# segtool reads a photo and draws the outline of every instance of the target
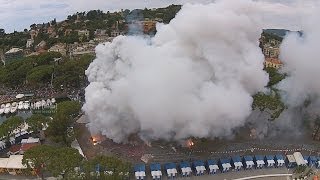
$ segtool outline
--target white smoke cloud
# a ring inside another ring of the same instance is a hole
[[[320,75],[319,51],[318,48],[320,40],[320,26],[318,22],[320,15],[320,7],[319,5],[309,11],[313,14],[310,16],[305,18],[305,22],[303,24],[303,35],[296,33],[292,33],[287,36],[284,40],[281,46],[280,51],[281,52],[280,57],[284,63],[284,67],[283,71],[289,75],[279,86],[279,90],[280,88],[283,92],[283,97],[285,101],[289,106],[294,107],[301,105],[307,99],[314,101],[316,101],[320,95],[320,83],[317,79]]]
[[[263,55],[257,43],[262,30],[259,14],[255,9],[256,2],[246,0],[218,1],[209,5],[191,4],[185,5],[175,18],[168,25],[158,24],[156,36],[152,38],[140,37],[128,37],[122,36],[115,38],[113,42],[98,46],[96,50],[97,56],[86,72],[90,83],[86,90],[86,102],[83,109],[90,119],[89,128],[95,132],[99,131],[116,142],[124,142],[131,133],[140,133],[144,138],[155,139],[182,139],[190,136],[199,137],[214,137],[230,135],[233,129],[243,125],[251,112],[252,95],[263,90],[268,81],[268,76],[263,70]]]

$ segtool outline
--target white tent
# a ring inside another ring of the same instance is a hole
[[[264,166],[265,162],[262,160],[258,160],[256,161],[257,165],[257,168],[260,168]]]
[[[152,174],[153,179],[160,179],[162,175],[162,173],[159,169],[158,171],[151,171],[151,176]]]
[[[144,178],[146,175],[144,171],[138,171],[140,172],[135,172],[135,175],[136,179],[144,179]]]
[[[303,166],[307,164],[302,155],[300,152],[294,152],[293,155],[296,162],[298,166],[302,165]]]
[[[24,94],[20,94],[16,95],[16,98],[19,99],[24,97]]]
[[[229,163],[223,163],[222,165],[223,171],[229,171],[231,167],[231,164]]]
[[[177,175],[177,171],[174,167],[174,169],[167,169],[167,175],[170,177],[175,177]]]
[[[285,161],[281,159],[277,160],[277,166],[281,167],[282,166],[285,164]]]
[[[267,160],[267,166],[270,167],[274,166],[275,162],[274,160]]]
[[[219,168],[218,165],[209,165],[210,174],[211,173],[216,173]]]
[[[243,166],[242,162],[234,162],[234,165],[236,170],[241,169],[242,166],[243,168]]]
[[[205,171],[206,170],[204,166],[196,166],[196,170],[197,172],[195,173],[199,174],[203,174]]]
[[[6,169],[9,158],[0,158],[0,169]]]
[[[245,161],[246,165],[246,168],[249,169],[253,167],[254,166],[254,162],[252,161]]]
[[[192,172],[191,168],[189,167],[183,167],[185,168],[181,168],[182,174],[184,176],[189,176]]]

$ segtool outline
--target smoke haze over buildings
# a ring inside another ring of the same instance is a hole
[[[222,137],[230,135],[235,128],[243,126],[252,112],[252,95],[263,90],[268,81],[268,76],[263,69],[264,57],[258,45],[258,40],[264,27],[268,24],[273,25],[272,19],[265,19],[262,12],[265,8],[260,6],[266,3],[244,0],[233,0],[225,1],[221,0],[207,5],[195,4],[184,5],[176,17],[167,25],[157,23],[157,34],[151,38],[136,36],[119,36],[110,43],[99,45],[96,49],[97,58],[93,61],[86,72],[90,83],[86,90],[86,102],[83,109],[90,119],[88,126],[92,132],[100,132],[116,142],[125,142],[130,134],[139,133],[143,138],[152,139],[173,139],[177,140],[189,137]],[[296,53],[293,57],[297,59],[288,65],[289,71],[293,76],[281,85],[283,91],[288,92],[294,88],[298,80],[308,80],[311,77],[302,75],[309,67],[298,61],[306,51],[310,54],[310,63],[316,60],[315,51],[310,52],[305,48],[301,47],[301,51],[296,51],[296,46],[300,47],[301,38],[291,35],[284,41],[282,57],[287,64],[291,57],[289,52],[295,49]],[[318,95],[320,85],[305,82],[305,88],[309,88],[310,95],[314,94]],[[301,94],[304,89],[295,89],[294,94],[287,94],[294,97]],[[311,75],[317,77],[316,66],[311,66]],[[305,47],[313,46],[316,41],[307,40]],[[298,65],[302,65],[303,69],[296,71],[291,71]],[[317,34],[314,29],[310,35]],[[269,9],[272,4],[268,4]]]

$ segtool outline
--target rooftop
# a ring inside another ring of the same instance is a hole
[[[9,158],[0,158],[0,168],[6,168],[6,166],[8,162]]]
[[[269,62],[274,64],[278,64],[282,65],[282,62],[277,58],[267,58],[266,57],[265,62]]]
[[[165,169],[176,169],[176,164],[174,163],[169,163],[165,164]]]
[[[212,165],[217,165],[216,161],[214,160],[209,160],[207,161],[209,166]]]
[[[39,143],[26,143],[28,144],[23,144],[21,145],[21,149],[20,150],[24,152],[32,148],[33,147],[40,145]]]
[[[8,158],[8,162],[6,168],[15,169],[26,169],[26,165],[25,167],[22,163],[23,155],[12,155]]]
[[[269,160],[273,160],[274,158],[274,156],[272,155],[266,155],[266,159]]]
[[[298,166],[303,165],[307,164],[306,163],[305,160],[300,152],[294,152],[293,155],[296,162]]]
[[[220,162],[223,164],[228,164],[229,163],[230,165],[230,159],[220,159]]]
[[[296,161],[293,155],[287,155],[287,158],[289,162],[296,162]]]
[[[13,48],[11,49],[4,54],[6,54],[15,53],[20,51],[24,51],[22,49],[18,48]]]
[[[236,156],[232,157],[233,162],[241,162],[241,160],[240,156]]]
[[[143,171],[144,173],[145,169],[145,165],[143,164],[138,164],[134,166],[134,168],[135,172],[139,172]]]
[[[21,148],[21,145],[19,144],[14,144],[16,145],[12,145],[9,149],[9,152],[14,153],[19,152]]]
[[[244,156],[245,161],[253,161],[253,157],[251,156]]]
[[[158,163],[153,163],[149,165],[151,166],[150,167],[151,171],[159,171],[160,170],[161,172],[161,165]]]
[[[282,155],[278,154],[275,156],[277,160],[284,160],[284,157]]]
[[[29,137],[28,139],[23,139],[21,140],[21,144],[34,143],[39,143],[40,141],[40,139],[38,138]]]
[[[263,160],[265,158],[261,155],[256,155],[254,156],[256,160]]]
[[[198,161],[194,161],[194,165],[197,166],[204,166],[204,162],[200,160],[196,160]]]
[[[188,162],[181,162],[180,165],[181,169],[182,168],[190,167],[190,163]]]

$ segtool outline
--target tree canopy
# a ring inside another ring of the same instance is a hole
[[[35,169],[38,174],[43,178],[44,172],[49,172],[55,176],[62,174],[67,174],[71,171],[76,167],[80,165],[83,158],[76,149],[71,148],[67,147],[61,147],[59,148],[51,146],[45,145],[39,145],[41,146],[36,146],[26,151],[23,158],[22,163],[27,166],[28,169]]]
[[[55,112],[53,120],[49,123],[49,126],[47,130],[48,134],[54,141],[59,142],[66,144],[70,144],[71,143],[69,139],[68,140],[67,132],[68,128],[72,125],[74,121],[74,117],[77,116],[81,108],[80,103],[76,101],[65,101],[63,102],[58,104],[56,114]]]
[[[84,161],[81,166],[82,171],[78,172],[76,172],[67,178],[74,179],[106,179],[121,180],[129,178],[129,173],[132,167],[130,163],[128,162],[123,161],[115,157],[107,156],[98,156],[93,159],[88,161]]]
[[[10,117],[0,125],[0,137],[1,137],[5,136],[8,141],[10,137],[15,129],[19,129],[20,127],[23,123],[24,122],[22,117],[18,116],[12,116]]]
[[[31,86],[37,85],[41,85],[49,81],[53,70],[54,59],[61,57],[61,53],[52,52],[48,52],[37,56],[33,56],[27,57],[14,61],[13,62],[0,67],[0,83],[10,87],[14,87],[19,86],[25,83]]]
[[[48,124],[49,120],[49,117],[47,117],[41,114],[33,114],[32,116],[27,119],[27,122],[29,126],[29,131],[32,131],[36,133],[43,129],[47,122]]]

